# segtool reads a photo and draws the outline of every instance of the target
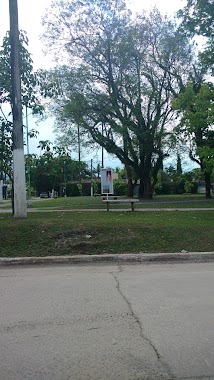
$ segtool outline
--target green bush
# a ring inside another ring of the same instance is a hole
[[[80,192],[76,183],[67,183],[66,188],[66,193],[68,197],[76,196],[80,196]]]
[[[66,189],[66,193],[68,197],[77,196],[90,196],[91,194],[91,183],[89,182],[83,182],[79,183],[67,183]],[[97,181],[95,184],[95,188],[97,189],[97,193],[100,194],[101,190],[101,186],[100,182]],[[94,186],[94,181],[93,184]]]
[[[119,180],[115,180],[114,183],[114,194],[118,196],[127,196],[128,192],[128,186],[126,182],[123,182]]]
[[[184,178],[181,178],[174,182],[158,182],[155,187],[154,189],[156,194],[159,195],[178,194],[190,193],[195,194],[197,193],[198,186],[197,182],[186,181]]]
[[[196,194],[198,190],[198,184],[199,183],[195,182],[186,181],[184,186],[186,194],[187,193]]]
[[[154,189],[156,194],[159,195],[163,195],[172,194],[173,192],[173,183],[169,182],[165,182],[161,183],[159,181],[158,185],[157,183]]]
[[[184,178],[180,178],[182,179],[179,179],[175,182],[173,182],[173,194],[184,194],[185,192],[185,182],[186,182]]]
[[[92,180],[93,192],[94,193],[98,193],[98,182],[96,180]]]
[[[82,194],[80,195],[86,196],[90,196],[91,194],[91,182],[83,182],[81,183],[82,187]],[[93,189],[94,187],[94,182],[93,184]]]
[[[79,183],[78,182],[77,187],[81,196],[83,195],[82,188],[83,187],[81,183]]]
[[[184,185],[185,194],[186,193],[191,193],[192,191],[193,186],[192,182],[188,181],[186,181]]]
[[[82,195],[85,196],[90,196],[91,194],[91,183],[89,182],[82,182]]]

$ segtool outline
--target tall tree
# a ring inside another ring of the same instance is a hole
[[[12,130],[12,122],[9,121],[2,117],[0,117],[0,171],[2,179],[3,181],[3,176],[6,177],[8,176],[11,181],[12,179],[12,171],[13,173],[12,166],[12,152],[11,148]]]
[[[49,192],[53,189],[57,190],[59,192],[64,185],[65,177],[66,175],[66,181],[71,182],[75,180],[78,181],[79,179],[79,173],[87,173],[87,165],[83,162],[76,161],[71,159],[70,156],[56,147],[53,147],[54,150],[44,151],[42,155],[38,157],[36,155],[32,155],[26,156],[26,161],[31,169],[31,183],[35,190],[39,193],[44,191]]]
[[[210,38],[213,33],[213,29],[214,23],[213,19],[214,9],[214,4],[212,0],[187,0],[187,4],[183,9],[179,10],[178,15],[183,18],[183,23],[190,31]]]
[[[134,19],[126,9],[124,1],[97,1],[84,0],[80,2],[77,0],[72,2],[68,1],[55,1],[52,5],[52,10],[44,20],[46,27],[46,40],[57,48],[63,38],[63,45],[70,63],[70,72],[76,79],[63,89],[63,115],[73,122],[80,125],[90,134],[94,141],[119,158],[126,168],[130,185],[131,181],[132,168],[140,180],[139,197],[152,198],[153,188],[157,180],[157,174],[162,165],[163,160],[167,155],[166,143],[169,135],[169,124],[172,119],[171,96],[171,89],[178,88],[177,77],[172,75],[172,71],[180,72],[185,70],[191,58],[188,40],[182,35],[177,33],[175,25],[161,16],[156,9],[147,17],[140,15]]]
[[[178,15],[182,20],[181,28],[187,32],[193,35],[199,35],[203,36],[206,40],[205,48],[201,55],[202,60],[213,72],[214,66],[214,31],[214,4],[213,0],[187,0],[187,4],[183,9],[179,10]]]
[[[181,124],[178,128],[178,132],[186,135],[187,140],[192,143],[189,146],[189,154],[191,159],[200,165],[202,173],[203,173],[206,185],[206,197],[211,197],[211,176],[214,166],[214,132],[213,128],[214,118],[214,89],[212,84],[204,83],[197,87],[190,82],[183,93],[182,91],[177,98],[173,102],[174,108],[179,110],[182,113]]]
[[[27,35],[25,31],[19,31],[20,53],[20,72],[21,78],[22,100],[22,104],[27,106],[31,109],[33,114],[38,114],[42,113],[43,109],[39,98],[38,91],[38,83],[37,74],[33,72],[33,63],[31,55],[28,50],[28,39]],[[10,42],[9,33],[8,31],[3,39],[2,45],[0,49],[0,72],[1,94],[1,103],[6,103],[11,104],[12,100],[11,85],[10,59],[11,49]]]
[[[7,116],[2,109],[4,104],[11,106],[12,111],[12,92],[11,69],[11,47],[9,33],[8,31],[3,39],[2,45],[0,49],[0,108],[1,116],[0,120],[1,138],[1,146],[0,165],[5,175],[8,175],[12,179],[12,136],[13,125],[11,121],[11,111]],[[38,81],[37,76],[33,71],[33,62],[30,54],[28,50],[28,40],[26,32],[20,31],[19,33],[20,63],[21,87],[22,93],[21,101],[23,106],[30,108],[33,114],[41,114],[44,109],[40,101],[38,94]],[[29,132],[30,136],[31,132]]]
[[[45,84],[43,80],[43,85],[45,96],[57,99],[57,102],[51,102],[49,106],[49,112],[55,115],[55,124],[54,122],[56,137],[56,144],[59,146],[66,147],[72,151],[77,152],[79,161],[90,152],[98,149],[98,147],[93,140],[88,132],[82,126],[78,121],[78,117],[75,122],[69,118],[64,113],[64,107],[67,101],[60,95],[72,93],[72,88],[76,87],[81,88],[82,86],[81,77],[78,72],[69,70],[71,69],[65,65],[63,66],[58,66],[46,73]]]

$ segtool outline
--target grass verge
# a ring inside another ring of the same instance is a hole
[[[117,253],[156,252],[179,252],[183,250],[190,251],[214,251],[214,211],[205,211],[177,212],[169,212],[136,213],[126,212],[117,213],[81,212],[72,212],[36,213],[28,214],[27,220],[16,220],[12,216],[5,214],[0,214],[0,257],[40,256],[61,255],[90,254]]]
[[[214,198],[206,199],[204,195],[199,194],[195,195],[185,194],[180,195],[155,195],[152,200],[144,200],[140,202],[135,205],[136,208],[171,208],[169,209],[176,208],[174,209],[183,208],[214,208]],[[71,197],[51,199],[45,199],[33,198],[32,208],[37,208],[41,209],[46,208],[53,208],[62,210],[65,209],[106,209],[106,205],[102,201],[103,197],[99,196],[100,197],[81,196],[83,197]],[[113,208],[119,209],[130,208],[130,204],[114,204]],[[11,208],[11,204],[9,201],[5,201],[0,207]],[[125,199],[125,197],[118,197],[118,199]]]
[[[154,199],[150,200],[144,200],[135,205],[136,208],[196,208],[198,207],[203,208],[207,208],[214,207],[214,198],[208,200],[202,195],[169,195],[167,196],[154,196]],[[48,199],[34,200],[32,206],[34,208],[45,208],[51,207],[63,209],[63,208],[82,209],[106,209],[106,205],[102,201],[102,197],[86,197],[72,197],[52,199]],[[114,208],[128,208],[131,206],[127,204],[126,205],[114,204]],[[125,197],[118,197],[118,199],[122,199]]]

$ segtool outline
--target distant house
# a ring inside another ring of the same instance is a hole
[[[206,189],[205,182],[203,181],[199,181],[198,184],[198,193],[201,194],[206,194]],[[211,184],[211,193],[214,193],[214,184]]]

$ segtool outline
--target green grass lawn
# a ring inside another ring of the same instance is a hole
[[[7,214],[0,214],[0,257],[65,255],[86,254],[121,253],[154,252],[179,252],[183,250],[190,251],[214,251],[214,211],[205,211],[167,212],[120,212],[115,213],[85,212],[68,212],[38,213],[29,213],[27,220],[18,220]]]
[[[145,200],[136,204],[135,208],[194,208],[201,207],[205,208],[214,207],[214,198],[207,200],[204,195],[170,195],[166,196],[154,196],[154,199],[150,200]],[[106,209],[106,205],[102,201],[103,197],[86,197],[72,197],[52,199],[48,199],[34,200],[32,206],[34,208],[52,207],[57,208],[64,209],[62,208],[70,209],[68,208],[77,209]],[[114,204],[113,208],[128,208],[131,206],[127,204],[126,205]],[[124,197],[118,197],[118,199],[123,198]]]

